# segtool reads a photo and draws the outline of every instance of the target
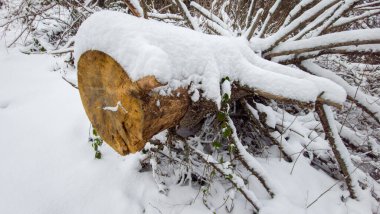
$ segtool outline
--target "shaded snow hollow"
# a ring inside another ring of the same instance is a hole
[[[102,11],[94,14],[84,22],[77,33],[75,47],[75,58],[77,62],[82,54],[89,50],[99,50],[113,57],[124,69],[131,79],[135,81],[147,75],[154,75],[162,83],[167,83],[165,88],[169,90],[193,84],[192,91],[201,89],[203,92],[202,96],[219,104],[221,99],[220,92],[220,79],[228,76],[231,80],[247,86],[287,98],[308,102],[314,102],[320,94],[326,99],[341,104],[346,98],[346,90],[329,80],[311,75],[299,70],[268,61],[253,52],[246,39],[203,34],[192,30],[156,21],[139,18],[119,12]]]

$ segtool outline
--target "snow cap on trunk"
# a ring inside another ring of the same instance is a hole
[[[76,38],[74,55],[77,63],[81,55],[88,50],[96,50],[104,52],[116,60],[124,69],[133,81],[137,80],[148,75],[154,75],[159,82],[166,84],[165,88],[170,90],[183,86],[188,86],[191,82],[194,87],[204,92],[200,96],[215,101],[218,105],[221,99],[220,94],[220,80],[224,77],[229,77],[232,82],[237,82],[242,85],[282,97],[307,102],[314,102],[321,93],[323,98],[336,103],[342,103],[346,98],[346,91],[331,81],[310,75],[295,69],[265,60],[254,53],[246,39],[203,34],[192,30],[152,20],[137,18],[120,12],[102,11],[94,14],[85,21],[79,29]]]

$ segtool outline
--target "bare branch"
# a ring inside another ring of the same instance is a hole
[[[201,15],[214,22],[226,31],[231,31],[226,23],[225,23],[217,16],[213,14],[208,10],[200,5],[194,1],[193,0],[190,4],[194,9],[198,11]]]
[[[375,6],[379,4],[380,4],[380,1],[376,0],[378,1],[373,1],[373,2],[361,4],[356,6],[355,9],[366,7],[371,6]]]
[[[274,17],[272,16],[275,11],[276,11],[282,0],[276,0],[272,7],[271,7],[263,24],[261,27],[261,29],[258,35],[258,36],[262,38],[267,31],[268,25],[272,19]]]
[[[199,26],[193,18],[190,13],[187,7],[183,2],[182,0],[172,0],[177,6],[181,12],[187,23],[189,24],[190,28],[196,31],[200,31]]]
[[[373,10],[367,11],[360,15],[351,17],[342,17],[337,20],[331,27],[333,28],[338,27],[340,27],[347,24],[363,19],[380,14],[380,9],[376,10]]]
[[[264,10],[263,9],[259,9],[256,14],[250,26],[247,30],[248,34],[246,34],[246,37],[248,41],[253,37],[254,33],[256,30],[258,26],[262,15]]]
[[[317,0],[302,0],[304,1],[300,1],[289,13],[287,17],[286,17],[284,22],[281,28],[282,28],[288,25],[289,24],[301,14],[304,12],[307,7],[319,1]]]
[[[316,18],[322,13],[326,10],[334,5],[341,0],[323,0],[315,6],[306,11],[300,16],[294,20],[287,26],[280,30],[276,33],[265,39],[266,44],[265,48],[264,46],[262,51],[267,52],[271,50],[275,47],[281,42],[285,40],[288,36],[300,29],[301,29],[308,23]]]

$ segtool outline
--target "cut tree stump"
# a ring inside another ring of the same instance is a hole
[[[81,55],[78,64],[78,85],[81,99],[87,115],[92,124],[104,141],[120,154],[125,155],[136,152],[141,150],[149,139],[160,131],[176,126],[187,111],[190,105],[190,100],[187,89],[179,88],[171,94],[176,96],[162,96],[152,90],[162,85],[152,76],[147,76],[135,82],[131,81],[127,74],[119,64],[111,56],[99,51],[88,51]]]

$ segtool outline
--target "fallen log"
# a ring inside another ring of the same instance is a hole
[[[86,51],[81,57],[78,63],[78,85],[82,101],[87,115],[95,128],[106,142],[121,155],[140,151],[151,137],[162,130],[175,126],[186,113],[190,103],[189,96],[186,89],[180,88],[174,92],[175,96],[162,96],[152,90],[162,85],[151,76],[148,76],[133,83],[122,67],[111,56],[99,51]]]
[[[306,108],[313,108],[316,101],[339,107],[347,96],[342,88],[328,80],[310,75],[298,70],[270,62],[255,55],[246,42],[242,40],[208,35],[150,20],[141,19],[120,13],[112,12],[100,12],[93,15],[83,23],[77,34],[74,52],[78,71],[78,86],[85,111],[94,127],[105,142],[122,155],[140,151],[151,137],[163,130],[177,126],[189,128],[197,124],[208,114],[217,112],[222,99],[220,81],[228,76],[232,84],[231,93],[231,102],[247,96],[256,95]],[[107,23],[115,23],[112,27]],[[101,37],[92,35],[106,35]]]

